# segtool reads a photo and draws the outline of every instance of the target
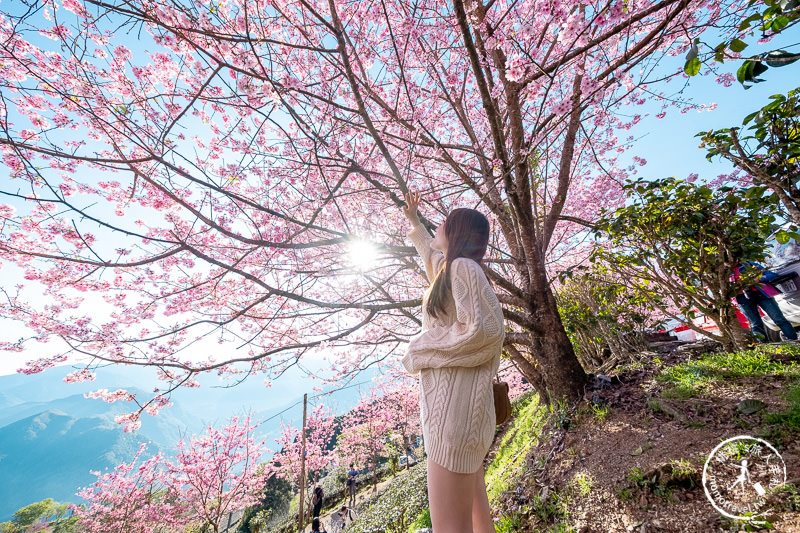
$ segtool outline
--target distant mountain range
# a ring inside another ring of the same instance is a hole
[[[109,404],[101,400],[84,398],[83,393],[103,388],[111,390],[124,389],[146,397],[157,383],[148,368],[110,367],[99,370],[96,381],[66,385],[62,378],[70,371],[61,366],[32,376],[14,375],[0,376],[0,521],[8,520],[18,508],[49,497],[61,502],[80,502],[75,492],[81,487],[91,484],[96,478],[89,470],[102,471],[131,460],[142,442],[149,443],[147,457],[160,451],[169,456],[180,437],[201,432],[209,425],[222,425],[232,416],[250,414],[255,422],[261,422],[258,438],[266,440],[266,447],[274,449],[282,422],[299,427],[302,417],[302,404],[291,406],[302,399],[305,380],[299,375],[289,376],[267,389],[259,378],[254,378],[230,388],[215,378],[205,378],[202,388],[177,391],[172,398],[174,405],[161,411],[158,416],[143,415],[140,431],[127,434],[114,420],[115,415],[133,410],[132,405],[121,401]],[[334,395],[336,413],[342,413],[350,409],[358,400],[358,387],[352,387]],[[368,381],[372,374],[359,376],[358,381]],[[320,400],[330,406],[331,398],[325,397]]]
[[[57,410],[48,410],[0,428],[0,519],[7,520],[18,509],[30,503],[51,497],[58,501],[79,501],[74,492],[80,487],[88,485],[96,479],[88,470],[105,470],[131,459],[138,449],[140,443],[149,441],[143,434],[123,433],[110,416],[97,415],[76,418]],[[152,453],[156,453],[158,447],[152,447]]]

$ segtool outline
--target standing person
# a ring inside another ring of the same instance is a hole
[[[313,517],[318,517],[320,514],[324,499],[324,492],[320,484],[317,484],[313,492],[312,500],[313,506]]]
[[[347,488],[349,496],[349,505],[352,506],[355,504],[356,498],[356,478],[358,474],[358,471],[354,469],[354,464],[352,463],[349,465],[350,469],[347,475]]]
[[[495,533],[485,486],[483,461],[496,434],[492,379],[498,370],[505,333],[503,310],[480,265],[489,241],[489,222],[483,214],[471,209],[454,209],[437,229],[433,240],[421,224],[417,212],[422,195],[410,192],[406,197],[407,206],[402,210],[413,226],[408,236],[422,258],[430,285],[422,297],[422,332],[411,339],[402,362],[409,373],[420,374],[421,419],[428,458],[428,487],[431,518],[435,533]]]
[[[783,314],[774,298],[780,292],[769,283],[770,279],[775,279],[775,274],[764,269],[756,263],[748,263],[743,266],[735,265],[733,273],[733,279],[738,281],[743,270],[757,268],[762,271],[762,276],[756,284],[744,290],[736,296],[736,300],[742,312],[748,320],[753,334],[759,342],[764,343],[768,342],[765,326],[759,312],[759,307],[765,312],[780,329],[787,340],[794,341],[798,339],[796,331]]]

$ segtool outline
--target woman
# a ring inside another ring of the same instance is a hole
[[[324,526],[319,517],[314,517],[312,521],[312,524],[311,529],[312,533],[327,533]]]
[[[489,223],[485,216],[473,209],[454,209],[437,229],[432,240],[416,215],[421,194],[411,193],[406,196],[407,207],[402,210],[414,227],[408,236],[423,260],[427,277],[431,284],[422,298],[422,333],[412,338],[402,362],[409,373],[419,375],[423,435],[428,456],[428,491],[433,530],[437,533],[494,533],[484,478],[483,461],[494,437],[495,427],[492,380],[498,369],[505,332],[502,309],[481,267],[489,238]]]

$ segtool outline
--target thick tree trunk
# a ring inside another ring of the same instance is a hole
[[[562,323],[551,291],[548,286],[543,293],[533,295],[533,300],[539,304],[531,307],[531,318],[534,324],[532,333],[535,353],[540,362],[539,366],[545,389],[539,393],[548,404],[562,400],[575,401],[582,397],[587,380],[587,376],[576,355]]]
[[[551,404],[560,400],[575,401],[581,398],[588,379],[585,371],[578,359],[564,328],[551,290],[546,282],[529,300],[528,317],[532,326],[527,337],[523,336],[521,342],[507,345],[506,351],[519,370],[540,394],[540,401]],[[522,344],[529,346],[529,350],[522,350],[518,346]]]

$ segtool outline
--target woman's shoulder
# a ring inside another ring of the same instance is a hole
[[[452,261],[452,269],[455,274],[459,276],[469,276],[479,274],[478,279],[486,279],[486,277],[482,266],[473,259],[464,257],[458,257]]]

